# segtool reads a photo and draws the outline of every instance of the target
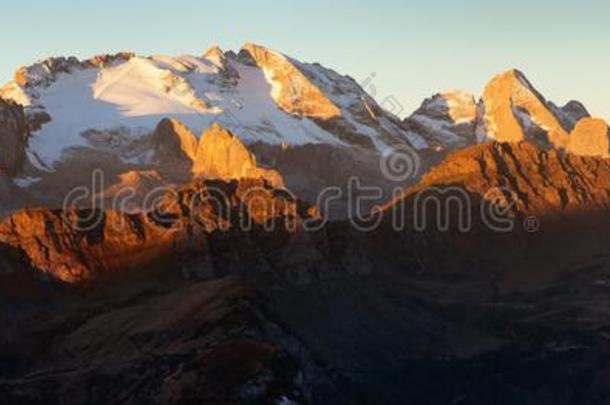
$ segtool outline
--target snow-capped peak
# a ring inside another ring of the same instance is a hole
[[[238,55],[213,47],[200,57],[186,55],[174,57],[160,55],[147,57],[126,53],[99,56],[83,61],[72,58],[52,58],[18,70],[13,80],[0,89],[0,96],[24,105],[29,116],[43,113],[51,119],[34,133],[30,141],[30,156],[37,156],[42,166],[53,166],[70,147],[89,146],[89,141],[81,135],[91,129],[103,131],[121,129],[126,137],[140,137],[151,133],[162,118],[176,118],[197,134],[218,121],[247,143],[258,141],[273,144],[327,143],[337,145],[353,145],[381,149],[393,144],[409,142],[425,147],[420,137],[408,133],[394,116],[385,112],[350,78],[316,64],[302,63],[280,53],[255,44],[245,44]]]
[[[446,147],[460,147],[475,142],[474,132],[477,116],[477,106],[474,96],[461,90],[436,94],[425,100],[422,104],[405,122],[411,131],[421,134],[430,144]]]
[[[585,107],[580,102],[572,101],[561,107],[547,101],[520,70],[510,69],[495,76],[489,81],[480,100],[476,104],[473,96],[462,92],[452,92],[437,94],[424,101],[419,109],[405,120],[405,125],[411,131],[419,134],[431,144],[441,148],[454,149],[478,142],[492,141],[507,142],[529,141],[545,148],[551,148],[582,155],[609,156],[607,125],[603,120],[591,119]]]

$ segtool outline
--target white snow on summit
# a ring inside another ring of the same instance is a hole
[[[14,80],[0,89],[0,95],[25,105],[27,114],[45,112],[52,118],[31,136],[28,155],[38,167],[52,167],[70,147],[89,146],[90,140],[82,134],[91,129],[102,131],[122,131],[126,138],[150,134],[162,118],[174,118],[179,120],[197,134],[210,127],[213,122],[218,122],[248,143],[259,141],[274,144],[328,143],[337,145],[354,143],[381,149],[398,141],[408,142],[407,132],[400,127],[398,120],[383,112],[370,97],[363,98],[364,91],[352,80],[315,64],[303,64],[261,47],[249,45],[249,52],[257,52],[257,60],[245,60],[242,54],[225,53],[214,47],[202,57],[187,56],[173,57],[163,56],[139,57],[128,54],[96,57],[82,62],[72,58],[53,58],[19,70]],[[289,88],[272,72],[293,72],[289,77]],[[314,114],[321,108],[338,113],[330,119]],[[319,102],[327,103],[320,107]]]

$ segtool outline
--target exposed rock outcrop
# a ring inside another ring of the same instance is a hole
[[[275,171],[257,167],[256,159],[236,136],[229,131],[221,127],[218,123],[214,123],[211,128],[204,132],[201,136],[193,166],[193,173],[206,178],[219,179],[243,179],[247,178],[264,179],[277,188],[283,188],[283,181],[280,175]]]
[[[570,135],[570,139],[568,149],[569,152],[577,155],[586,156],[608,157],[610,150],[610,130],[606,122],[602,119],[590,118],[582,118],[577,123]]]
[[[425,100],[419,108],[409,117],[403,120],[409,130],[423,136],[431,146],[438,146],[449,149],[459,148],[476,143],[475,131],[477,120],[477,105],[473,95],[457,91],[437,94]]]
[[[26,147],[30,133],[23,109],[20,105],[0,98],[0,171],[7,173],[9,175],[14,175],[21,169],[26,157]]]
[[[26,113],[26,118],[28,122],[29,129],[31,132],[35,132],[41,129],[43,125],[51,121],[52,119],[50,115],[43,109],[31,109]]]
[[[54,57],[46,59],[29,66],[19,68],[14,75],[14,82],[25,88],[31,88],[39,85],[46,86],[50,85],[60,74],[64,73],[68,74],[76,70],[91,68],[102,68],[118,61],[127,61],[136,56],[134,53],[126,52],[121,52],[113,55],[109,54],[97,55],[85,60],[80,60],[75,57]]]
[[[151,137],[151,143],[156,159],[161,160],[169,160],[194,161],[197,153],[197,139],[189,129],[176,119],[163,119],[157,126]]]
[[[207,60],[213,64],[218,68],[221,75],[229,84],[235,85],[239,79],[239,74],[237,70],[233,65],[230,60],[222,50],[217,46],[213,46],[204,53],[203,57]]]
[[[566,116],[570,119],[572,126],[573,126],[580,120],[591,116],[585,106],[581,102],[574,100],[572,100],[567,103],[561,109]]]
[[[532,143],[545,150],[551,149],[583,156],[607,156],[607,145],[609,141],[603,133],[605,124],[602,120],[592,119],[583,104],[574,100],[561,107],[545,99],[528,80],[522,72],[512,69],[495,76],[486,86],[480,101],[476,105],[473,97],[467,94],[458,92],[438,94],[424,101],[421,107],[405,120],[404,124],[410,132],[420,135],[432,146],[449,150],[453,150],[477,143],[492,141],[512,143],[526,141]]]
[[[68,73],[73,70],[80,67],[80,61],[75,57],[63,58],[65,57],[54,57],[38,62],[30,67],[21,67],[15,72],[13,80],[19,85],[26,88],[38,85],[49,85],[56,77],[59,73]]]
[[[256,167],[256,162],[255,158],[237,138],[227,130],[222,128],[218,123],[214,123],[211,128],[204,132],[201,136],[199,145],[197,151],[195,164],[192,170],[196,173],[203,173],[210,177],[223,178],[238,178],[245,177],[247,173]]]
[[[384,110],[352,77],[341,75],[316,63],[302,63],[279,53],[254,44],[245,44],[237,58],[240,63],[259,67],[263,72],[267,81],[271,86],[271,96],[280,109],[290,114],[311,119],[320,127],[344,144],[372,149],[399,144],[410,143],[413,147],[422,148],[428,145],[420,135],[406,130],[396,116],[402,113],[402,107],[392,98],[385,100],[388,111]]]
[[[593,157],[566,154],[553,150],[542,150],[527,142],[515,143],[503,143],[493,142],[474,146],[453,153],[437,166],[431,169],[417,186],[407,191],[407,195],[412,197],[421,191],[431,187],[449,188],[456,187],[465,191],[474,200],[480,201],[492,197],[489,193],[500,192],[512,206],[513,214],[526,215],[538,215],[545,217],[567,212],[584,212],[588,210],[602,210],[609,206],[610,201],[607,191],[610,187],[610,160]]]
[[[531,84],[521,72],[513,69],[500,74],[492,79],[487,85],[481,100],[482,117],[477,129],[478,139],[489,139],[504,142],[516,142],[527,140],[546,146],[550,146],[556,149],[565,149],[568,144],[568,130],[563,127],[559,119],[553,112],[546,100]]]
[[[286,112],[301,116],[329,120],[340,115],[340,109],[330,100],[285,56],[260,46],[249,43],[244,45],[243,49],[262,70],[272,85],[272,96],[280,108]]]
[[[140,268],[177,257],[192,249],[205,252],[206,240],[213,232],[230,232],[234,238],[246,237],[248,232],[273,224],[271,237],[297,231],[305,220],[318,218],[319,214],[313,206],[295,199],[290,193],[280,191],[271,187],[268,182],[261,180],[244,180],[232,182],[212,181],[196,182],[186,188],[159,197],[151,210],[145,213],[130,214],[114,211],[68,209],[64,211],[54,211],[47,209],[34,209],[18,211],[0,221],[0,245],[8,245],[22,252],[34,270],[53,279],[68,283],[85,283],[114,270]]]
[[[115,54],[107,54],[97,55],[90,58],[81,62],[81,66],[85,68],[90,67],[100,68],[108,66],[118,62],[128,61],[136,56],[136,54],[132,52],[119,52]]]

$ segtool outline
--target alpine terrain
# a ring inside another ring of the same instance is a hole
[[[0,396],[5,404],[202,404],[610,404],[610,232],[610,130],[605,120],[593,117],[579,100],[560,106],[545,98],[519,69],[507,70],[490,79],[480,95],[441,89],[407,117],[399,117],[383,108],[351,77],[249,42],[236,52],[213,47],[197,56],[144,56],[126,52],[80,60],[74,57],[49,58],[17,69],[12,80],[0,87],[0,330]]]

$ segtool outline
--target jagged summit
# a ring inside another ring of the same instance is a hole
[[[474,134],[477,117],[477,105],[474,96],[460,90],[437,94],[425,100],[422,104],[405,122],[410,130],[422,135],[431,145],[458,147],[471,144],[476,141]]]
[[[228,84],[237,85],[239,78],[239,73],[232,63],[226,53],[222,51],[220,47],[216,46],[211,46],[204,54],[203,58],[210,62],[218,68],[218,74],[226,80]]]
[[[528,139],[546,143],[557,149],[565,149],[568,144],[568,133],[545,99],[532,85],[520,70],[512,69],[495,76],[485,88],[481,101],[483,108],[483,117],[477,129],[479,138],[510,142],[516,142]]]
[[[479,209],[475,204],[487,199],[496,199],[499,192],[510,209],[510,214],[524,217],[535,214],[539,219],[571,213],[579,213],[598,210],[608,210],[608,195],[607,191],[610,186],[610,160],[595,156],[580,156],[570,153],[564,154],[554,150],[544,151],[529,142],[514,143],[494,141],[468,147],[449,154],[445,160],[425,174],[419,184],[408,190],[402,195],[383,206],[387,212],[404,203],[413,204],[422,190],[446,190],[445,198],[453,198],[463,190],[473,208]]]
[[[284,184],[279,172],[258,167],[255,157],[236,136],[226,129],[222,128],[220,124],[215,122],[201,136],[194,161],[192,171],[196,175],[208,178],[231,179],[242,179],[249,178],[264,179],[277,188],[283,188]]]
[[[42,60],[32,65],[19,68],[14,75],[14,82],[18,85],[27,88],[41,85],[46,86],[51,84],[62,73],[69,74],[79,70],[91,68],[102,68],[117,62],[127,61],[135,57],[135,53],[131,52],[121,52],[114,54],[106,54],[96,55],[88,59],[80,60],[75,57],[53,57]]]
[[[214,61],[219,61],[225,58],[225,55],[221,48],[217,45],[212,45],[203,55],[203,57],[209,60]]]
[[[156,157],[162,159],[195,160],[197,151],[197,140],[190,130],[184,126],[181,122],[175,119],[164,118],[157,126],[151,138],[151,143]]]
[[[487,84],[480,100],[476,103],[473,96],[460,92],[453,92],[438,94],[424,101],[420,108],[403,122],[409,130],[422,136],[429,144],[451,150],[481,142],[495,141],[502,142],[530,142],[544,149],[553,149],[570,153],[604,157],[608,154],[603,126],[603,120],[597,120],[594,126],[591,121],[579,122],[591,118],[583,103],[572,100],[563,107],[559,107],[547,99],[536,89],[523,72],[517,69],[510,69],[493,77]]]
[[[193,168],[193,172],[199,174],[205,173],[211,177],[227,178],[238,177],[245,177],[248,172],[256,167],[256,159],[236,137],[217,123],[213,123],[211,127],[202,134],[199,144]]]
[[[199,134],[217,120],[227,127],[245,143],[260,142],[277,145],[285,143],[296,145],[322,143],[337,146],[355,146],[381,150],[398,143],[410,143],[418,148],[428,146],[422,138],[405,130],[393,115],[385,111],[352,79],[316,64],[303,63],[259,45],[245,44],[238,55],[213,46],[202,57],[184,55],[176,57],[159,55],[147,57],[126,53],[98,56],[81,62],[76,58],[52,58],[18,70],[15,79],[0,89],[0,95],[24,106],[28,117],[40,116],[30,147],[31,154],[39,157],[41,167],[52,167],[62,160],[65,152],[76,147],[90,146],[82,134],[89,130],[109,131],[122,128],[126,137],[138,137],[147,132],[152,133],[160,119],[166,117],[178,119],[195,134]]]
[[[262,69],[266,77],[272,85],[271,95],[280,108],[290,114],[326,120],[334,118],[340,115],[340,109],[286,57],[279,53],[255,44],[247,43],[242,48],[250,57],[258,67]]]
[[[580,102],[571,101],[562,109],[545,99],[534,87],[521,71],[513,69],[494,77],[487,85],[481,101],[483,116],[477,127],[477,134],[484,140],[488,139],[511,142],[530,141],[544,148],[550,148],[578,155],[608,157],[608,132],[607,125],[603,120],[590,118],[586,108]]]
[[[239,179],[262,179],[267,181],[276,188],[284,188],[284,183],[278,172],[258,167],[255,157],[239,139],[236,135],[224,128],[217,122],[212,123],[211,127],[205,130],[198,140],[195,136],[186,126],[176,119],[164,118],[157,126],[150,140],[153,153],[153,160],[162,163],[169,163],[175,169],[185,166],[189,172],[198,177],[226,180]]]
[[[590,125],[581,125],[576,135],[572,135],[581,120],[590,117],[585,107],[575,100],[560,107],[545,99],[520,70],[510,69],[490,79],[478,103],[473,95],[457,91],[439,93],[426,100],[411,116],[402,121],[379,105],[355,80],[315,63],[305,63],[262,46],[247,42],[237,54],[212,46],[201,56],[136,56],[132,52],[98,56],[82,61],[75,58],[52,58],[18,70],[15,79],[0,89],[1,96],[24,106],[25,118],[31,133],[26,152],[31,164],[42,170],[50,170],[74,156],[74,151],[98,146],[86,135],[92,131],[115,134],[126,146],[116,150],[118,159],[131,162],[146,161],[146,156],[122,155],[124,150],[137,151],[142,139],[149,138],[157,156],[164,155],[156,149],[168,148],[193,160],[193,139],[208,129],[215,122],[221,123],[244,144],[289,145],[324,144],[334,148],[353,147],[379,153],[396,145],[407,144],[417,149],[456,149],[480,142],[532,142],[543,148],[606,157],[601,125],[594,126],[596,131],[588,140]],[[156,128],[162,118],[178,120],[185,128]],[[174,138],[160,133],[174,133]]]

